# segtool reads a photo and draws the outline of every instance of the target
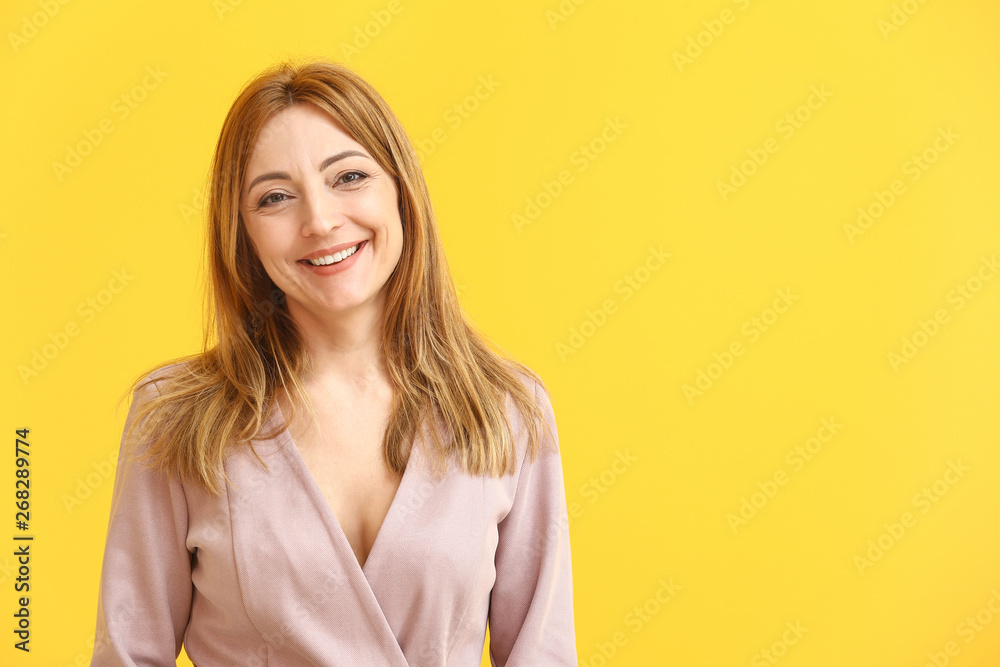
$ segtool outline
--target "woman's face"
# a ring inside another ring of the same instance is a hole
[[[306,317],[322,323],[332,315],[382,306],[382,289],[400,259],[402,247],[402,227],[398,206],[398,194],[393,178],[324,111],[312,104],[296,104],[281,111],[267,121],[253,150],[241,192],[240,209],[248,233],[263,266],[274,283],[285,293],[290,314],[297,322]]]

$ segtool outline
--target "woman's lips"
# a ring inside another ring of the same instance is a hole
[[[308,269],[321,275],[327,275],[339,272],[347,269],[355,263],[355,258],[363,252],[367,245],[368,241],[366,240],[359,243],[355,252],[339,262],[325,265],[314,265],[308,260],[299,260],[298,262]]]

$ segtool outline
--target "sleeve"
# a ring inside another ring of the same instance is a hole
[[[96,632],[91,666],[175,665],[189,618],[193,587],[191,579],[191,556],[186,547],[188,515],[184,489],[175,476],[144,468],[144,462],[127,456],[123,432],[115,478],[99,587]],[[137,406],[152,390],[148,384],[135,392],[125,424],[126,430],[135,417]],[[144,443],[140,441],[135,452],[142,453]]]
[[[549,396],[535,381],[535,394],[552,434],[551,439],[542,424],[542,445],[534,462],[523,456],[510,510],[498,524],[498,544],[495,556],[496,579],[491,594],[489,612],[490,657],[493,667],[576,667],[578,663],[575,636],[568,512],[554,415]]]

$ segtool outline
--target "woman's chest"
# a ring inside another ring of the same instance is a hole
[[[369,443],[369,447],[353,450],[340,447],[335,441],[324,447],[322,442],[304,446],[297,441],[299,455],[317,488],[329,506],[361,567],[365,564],[403,478],[389,470],[381,455],[380,441]]]
[[[294,451],[287,452],[294,458],[296,454],[305,470],[304,481],[307,487],[314,487],[325,501],[361,567],[365,564],[400,485],[403,476],[392,471],[386,463],[383,451],[384,425],[388,417],[390,407],[388,403],[371,401],[350,410],[328,408],[318,412],[314,420],[299,419],[291,424],[288,432]]]
[[[283,436],[276,447],[259,447],[266,469],[250,453],[230,458],[224,467],[232,482],[223,498],[202,502],[191,496],[189,547],[199,546],[194,574],[197,601],[191,620],[196,625],[236,603],[243,608],[238,612],[268,645],[286,648],[324,646],[385,644],[387,651],[412,650],[419,636],[476,636],[483,631],[495,574],[494,561],[497,545],[497,522],[510,507],[511,484],[495,479],[468,476],[452,466],[444,477],[436,477],[426,465],[425,454],[416,447],[385,511],[383,521],[365,563],[359,563],[329,501],[289,437]],[[224,616],[234,619],[232,608]]]

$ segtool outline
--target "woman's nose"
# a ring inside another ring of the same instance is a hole
[[[343,213],[336,198],[323,190],[322,186],[310,188],[302,193],[302,231],[304,235],[324,235],[331,230],[343,224]]]

